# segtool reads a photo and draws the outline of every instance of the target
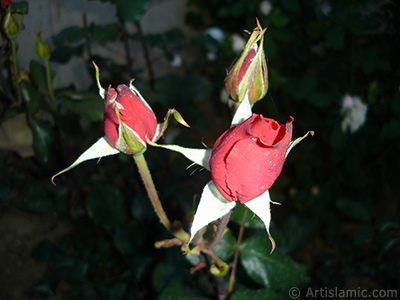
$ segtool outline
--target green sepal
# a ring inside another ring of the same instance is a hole
[[[305,135],[290,142],[288,149],[286,153],[285,158],[287,157],[289,153],[292,149],[295,146],[299,143],[310,134],[312,135],[310,136],[314,136],[314,131],[308,131]]]
[[[146,141],[143,141],[137,133],[132,129],[123,123],[120,118],[119,111],[116,107],[115,109],[116,114],[119,121],[119,135],[117,143],[116,148],[123,152],[127,154],[131,154],[135,155],[142,154],[147,148]]]
[[[99,95],[105,100],[107,95],[107,91],[103,88],[102,87],[100,83],[100,71],[98,67],[94,61],[92,61],[93,64],[95,68],[96,73],[95,78],[96,76],[96,81],[99,91]]]
[[[68,171],[83,162],[89,160],[99,158],[106,156],[117,154],[119,153],[119,151],[111,146],[108,142],[106,138],[107,137],[103,137],[100,139],[88,149],[80,156],[79,156],[77,160],[67,168],[63,170],[52,176],[51,180],[54,185],[54,178],[59,175]]]
[[[261,219],[265,226],[269,239],[270,240],[272,245],[271,252],[271,254],[274,250],[276,244],[270,233],[269,228],[271,219],[270,204],[272,202],[270,198],[269,192],[268,190],[259,196],[249,201],[244,204],[246,206],[252,211]]]
[[[231,123],[231,127],[237,126],[238,125],[246,120],[250,117],[252,116],[252,109],[249,100],[247,93],[236,111]]]
[[[168,126],[170,117],[172,114],[173,116],[177,122],[186,127],[190,128],[190,127],[177,110],[173,109],[169,109],[164,119],[164,122],[157,125],[157,130],[152,142],[155,142],[159,140],[159,139],[164,133]]]
[[[191,237],[189,243],[194,237],[199,230],[206,226],[210,223],[224,216],[225,215],[236,206],[236,202],[226,200],[221,194],[216,187],[214,183],[211,181],[204,187],[191,227]]]
[[[165,145],[157,144],[148,140],[147,139],[148,144],[152,146],[159,147],[174,151],[180,153],[193,162],[203,167],[208,170],[210,170],[209,163],[209,162],[211,155],[211,149],[203,149],[187,148],[176,145]]]

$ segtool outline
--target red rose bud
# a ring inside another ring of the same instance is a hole
[[[227,200],[232,201],[239,201],[243,203],[247,202],[262,194],[270,188],[280,173],[284,164],[285,156],[292,138],[292,123],[294,119],[291,117],[289,121],[283,125],[279,125],[274,119],[264,118],[262,115],[254,114],[242,123],[228,130],[220,136],[213,147],[210,162],[211,177],[216,187]]]
[[[111,146],[125,153],[130,155],[143,153],[146,149],[147,145],[146,138],[150,140],[154,138],[157,128],[157,121],[154,113],[147,103],[139,96],[135,89],[131,89],[125,85],[118,85],[117,90],[109,87],[105,103],[104,122],[104,128],[105,134]]]
[[[228,93],[232,98],[234,100],[240,103],[244,100],[246,94],[248,94],[250,103],[253,104],[264,97],[268,89],[268,73],[266,61],[263,49],[263,40],[266,29],[262,29],[257,19],[257,26],[253,31],[240,57],[229,71],[225,80],[225,86]]]

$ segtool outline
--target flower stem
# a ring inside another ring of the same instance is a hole
[[[11,39],[12,52],[13,60],[14,78],[15,86],[17,93],[17,105],[20,105],[22,100],[22,99],[19,82],[19,73],[17,63],[16,48],[16,44],[14,39]]]
[[[209,243],[206,247],[211,248],[215,246],[220,242],[222,238],[230,218],[231,214],[232,211],[229,211],[228,213],[221,218],[216,231],[215,236]]]
[[[55,98],[53,88],[52,86],[51,75],[49,61],[47,58],[45,61],[46,71],[46,75],[48,91],[51,104],[51,105],[54,110],[54,102]]]
[[[146,189],[152,205],[160,221],[164,226],[168,230],[176,237],[180,240],[185,241],[188,237],[188,233],[184,232],[182,228],[178,228],[171,223],[166,214],[159,199],[152,177],[143,154],[135,155],[133,157],[137,166],[143,182]]]
[[[233,262],[232,269],[229,281],[228,290],[228,294],[230,294],[233,292],[235,280],[235,275],[237,267],[239,254],[240,249],[240,245],[243,238],[244,229],[244,225],[247,215],[247,209],[246,209],[243,216],[239,231],[237,245],[236,243],[235,250],[234,260]]]

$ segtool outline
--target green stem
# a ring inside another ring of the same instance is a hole
[[[160,221],[164,226],[168,230],[176,237],[182,241],[184,241],[188,238],[188,234],[181,229],[182,228],[177,228],[171,223],[166,214],[159,199],[151,174],[149,170],[143,154],[135,155],[133,157],[137,166],[143,182],[146,189],[152,205]]]
[[[17,105],[20,105],[22,100],[22,99],[19,82],[19,73],[17,63],[16,48],[16,44],[14,39],[12,39],[11,42],[12,50],[13,62],[14,76],[15,86],[17,93]]]
[[[231,211],[229,212],[221,218],[216,231],[214,238],[210,241],[208,245],[205,246],[208,248],[212,248],[218,244],[221,240],[222,239],[231,215],[231,212],[233,211]]]
[[[237,267],[239,254],[240,250],[240,245],[243,238],[244,230],[244,225],[247,215],[247,210],[248,212],[247,208],[244,213],[242,221],[240,226],[237,244],[236,243],[235,250],[234,260],[233,262],[232,269],[229,281],[228,289],[228,293],[229,295],[233,292],[235,280],[235,275]]]
[[[48,91],[51,104],[51,105],[54,110],[55,104],[54,105],[55,98],[54,93],[52,85],[51,74],[50,68],[49,61],[47,58],[45,61],[46,71],[46,75]]]

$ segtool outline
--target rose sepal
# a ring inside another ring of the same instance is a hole
[[[147,140],[148,144],[156,147],[160,147],[180,153],[190,160],[196,164],[201,166],[210,171],[209,162],[211,155],[211,149],[203,149],[187,148],[176,145],[167,145],[157,144],[153,141]],[[246,94],[245,99],[239,106],[232,120],[231,127],[237,126],[238,125],[250,117],[251,117],[252,113],[251,107],[248,98]],[[176,120],[176,117],[174,112],[174,116]]]
[[[106,138],[107,137],[103,137],[100,139],[88,149],[81,155],[79,156],[77,160],[68,167],[63,170],[52,176],[51,180],[54,185],[54,178],[59,175],[68,171],[83,162],[89,160],[103,157],[120,153],[120,151],[112,147],[108,142]]]
[[[274,251],[276,243],[275,242],[271,235],[269,230],[271,219],[270,205],[271,203],[275,204],[279,204],[280,203],[273,202],[270,198],[269,190],[268,190],[259,196],[243,204],[246,206],[255,214],[261,219],[264,224],[265,227],[269,238],[272,245],[271,253]]]
[[[243,100],[240,104],[235,113],[231,123],[231,128],[238,125],[246,120],[250,117],[252,116],[252,108],[249,100],[248,93],[246,93]]]
[[[299,143],[309,135],[314,136],[314,131],[308,131],[306,134],[301,137],[298,138],[290,142],[288,149],[285,155],[285,159],[287,157],[289,153],[293,148],[295,146]]]
[[[97,85],[99,90],[99,94],[101,98],[105,100],[107,96],[107,91],[101,86],[100,81],[100,71],[98,67],[94,61],[92,61],[93,64],[96,72],[95,76]]]
[[[147,143],[152,146],[166,149],[181,153],[183,155],[194,163],[203,167],[208,170],[210,170],[209,163],[209,162],[211,155],[211,149],[203,149],[187,148],[176,145],[168,145],[158,144],[151,141],[147,140]]]
[[[169,109],[165,117],[163,122],[158,124],[156,132],[154,137],[150,142],[154,143],[159,140],[159,139],[164,133],[168,126],[170,117],[171,117],[171,114],[177,122],[186,127],[191,128],[188,124],[183,118],[179,112],[175,109]]]
[[[145,141],[143,141],[137,133],[129,127],[124,124],[121,120],[118,108],[114,108],[119,122],[120,129],[116,147],[118,149],[124,149],[124,153],[128,154],[139,155],[143,153],[147,149],[147,145]]]
[[[189,242],[190,243],[198,231],[212,222],[224,216],[236,206],[236,202],[226,200],[217,189],[212,181],[211,181],[206,184],[203,190],[192,224],[190,232],[191,236]]]

